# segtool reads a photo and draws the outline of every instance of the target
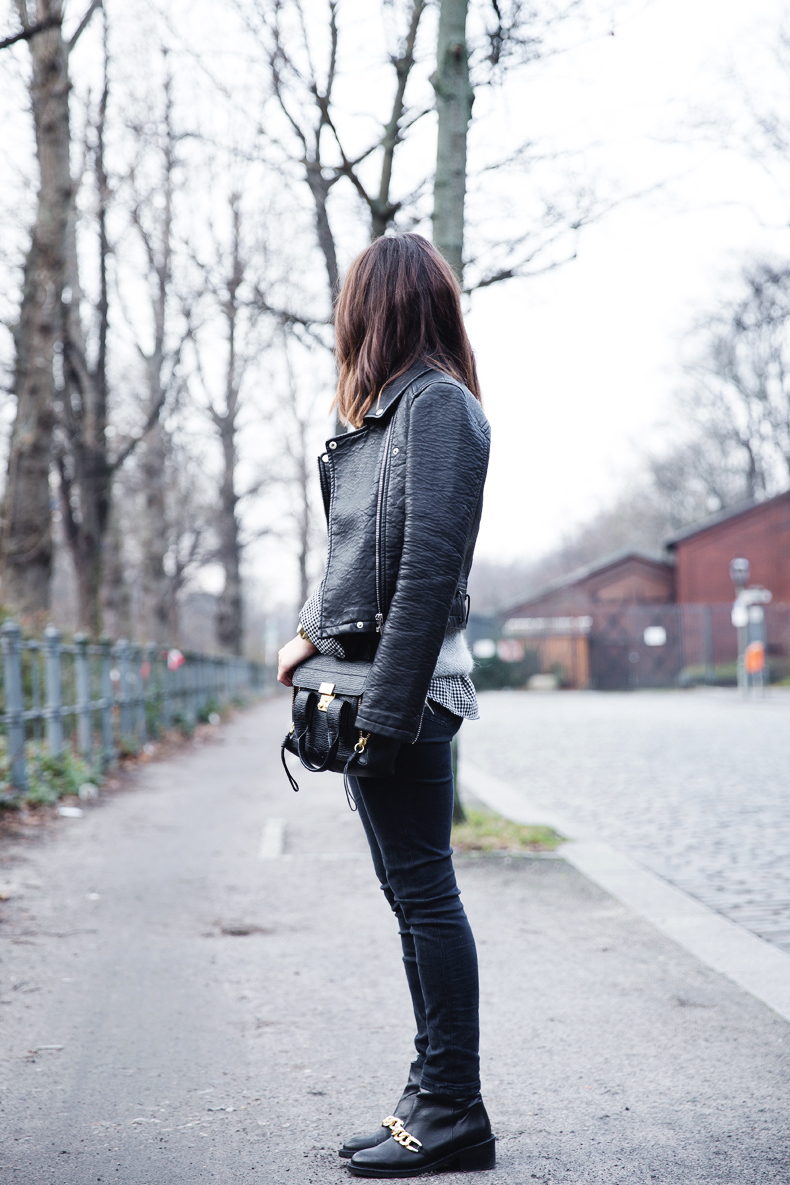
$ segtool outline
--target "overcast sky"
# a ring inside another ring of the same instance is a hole
[[[761,105],[782,109],[790,128],[790,71],[783,81],[772,52],[789,3],[774,0],[587,0],[597,15],[587,29],[567,25],[567,38],[576,48],[509,76],[505,87],[477,93],[470,157],[470,170],[530,135],[543,147],[558,147],[579,175],[597,175],[604,190],[628,198],[580,237],[577,259],[548,275],[493,287],[473,297],[468,320],[493,430],[493,452],[478,553],[505,560],[535,557],[557,545],[564,533],[593,514],[632,480],[640,451],[666,438],[683,332],[722,292],[742,260],[758,253],[790,255],[790,171],[774,176],[743,153],[726,152],[697,130],[704,113],[738,114],[745,106],[733,71]],[[244,98],[228,116],[190,57],[178,85],[194,119],[205,132],[216,118],[230,120],[222,135],[234,135],[256,110],[245,37],[231,19],[218,29],[214,2],[190,0],[190,23],[178,18],[186,0],[173,0],[170,24],[175,49],[192,40],[212,69],[231,78]],[[341,105],[362,119],[357,126],[368,136],[373,108],[385,109],[390,91],[379,8],[365,0],[343,0],[342,13],[351,30],[352,51]],[[272,601],[291,603],[293,558],[276,539],[250,549],[247,569]],[[405,148],[405,170],[421,176],[435,152],[435,122],[423,120]],[[11,130],[21,160],[29,150],[29,125],[12,106],[20,100],[11,80],[0,87],[0,100],[15,112]],[[344,261],[365,242],[365,222],[350,206],[342,251]],[[534,199],[535,177],[527,175],[509,195],[522,214]],[[97,62],[100,44],[97,25],[79,51]],[[122,37],[124,20],[142,20],[121,7],[113,16],[116,40]],[[428,89],[429,52],[416,72],[418,88]],[[134,70],[140,59],[118,52],[116,69]],[[308,0],[308,7],[323,19],[324,0]],[[254,453],[256,436],[249,428],[245,446]],[[354,36],[366,53],[352,52]]]
[[[493,429],[493,454],[478,552],[491,556],[534,556],[550,548],[569,526],[589,516],[629,480],[641,448],[660,440],[659,425],[670,417],[681,335],[699,310],[714,300],[741,259],[757,251],[790,251],[781,182],[741,156],[720,151],[690,128],[704,108],[737,110],[741,101],[729,71],[735,69],[764,102],[780,96],[770,48],[787,6],[775,0],[654,0],[614,25],[615,36],[598,38],[542,68],[537,126],[564,142],[597,144],[589,159],[618,181],[623,192],[637,192],[665,179],[666,189],[646,199],[627,203],[581,236],[577,260],[550,275],[493,289],[474,298],[469,326],[480,364],[486,407]],[[509,87],[508,103],[530,102],[537,91]]]

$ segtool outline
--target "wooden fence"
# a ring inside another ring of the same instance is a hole
[[[93,768],[110,766],[121,752],[134,752],[160,731],[176,726],[191,728],[201,718],[232,703],[263,694],[273,677],[262,664],[234,656],[210,656],[104,638],[93,644],[86,635],[76,635],[70,644],[63,642],[61,632],[53,626],[47,627],[42,640],[24,639],[19,625],[9,618],[0,632],[3,665],[1,726],[6,738],[11,791],[0,795],[0,799],[10,801],[27,790],[26,744],[38,741],[50,757],[60,756],[69,745]]]

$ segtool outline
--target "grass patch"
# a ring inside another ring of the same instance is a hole
[[[11,771],[6,737],[0,737],[0,796],[13,799],[9,804],[14,807],[26,805],[53,805],[63,796],[77,795],[81,785],[86,782],[101,784],[102,778],[99,768],[90,766],[69,747],[65,747],[60,755],[54,756],[49,754],[43,741],[27,741],[26,746],[26,767],[28,786],[26,791],[17,795],[11,781]]]
[[[466,808],[467,822],[453,827],[451,841],[454,849],[459,852],[470,851],[488,852],[499,851],[521,852],[532,851],[550,851],[556,849],[565,839],[549,827],[526,825],[515,823],[493,812]]]

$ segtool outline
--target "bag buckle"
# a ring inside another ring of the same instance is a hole
[[[318,704],[318,710],[327,713],[330,702],[335,698],[334,693],[335,683],[324,682],[320,684],[319,689],[320,698]]]

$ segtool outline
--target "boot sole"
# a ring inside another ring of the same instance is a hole
[[[482,1143],[450,1154],[429,1163],[425,1163],[413,1170],[401,1169],[368,1168],[350,1163],[348,1167],[353,1175],[372,1178],[405,1178],[422,1176],[437,1169],[446,1169],[451,1171],[470,1172],[493,1170],[496,1166],[496,1140],[494,1136]]]

